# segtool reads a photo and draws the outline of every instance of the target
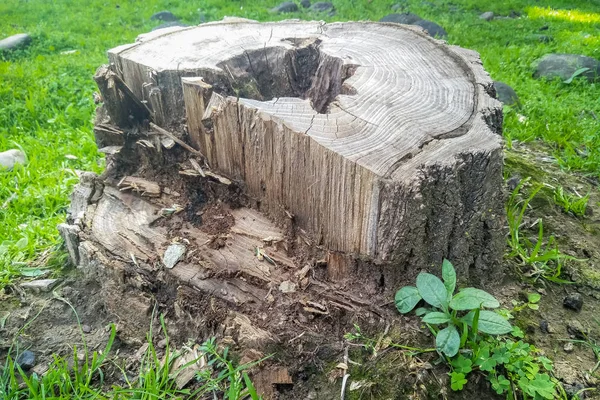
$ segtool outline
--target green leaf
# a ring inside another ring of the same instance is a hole
[[[450,308],[457,310],[471,310],[482,307],[495,308],[499,307],[499,302],[490,294],[482,290],[474,288],[465,288],[455,295],[450,302]]]
[[[27,267],[19,269],[19,273],[23,276],[30,277],[37,277],[42,276],[48,273],[50,271],[46,270],[43,270],[38,268],[30,267]]]
[[[457,354],[460,346],[460,337],[457,330],[455,326],[451,325],[439,331],[436,337],[436,349],[440,352],[445,353],[448,357],[452,357]]]
[[[549,375],[544,373],[545,374],[537,374],[534,379],[530,380],[523,376],[518,382],[518,383],[522,390],[531,396],[536,398],[536,394],[542,398],[551,400],[555,398],[555,383],[551,381]]]
[[[492,387],[496,392],[497,394],[501,394],[510,389],[510,381],[503,376],[504,375],[499,375],[498,378],[492,377],[490,379],[491,384],[492,382]]]
[[[528,296],[528,302],[531,303],[537,303],[540,301],[541,297],[541,295],[537,293],[529,293]]]
[[[441,308],[447,308],[448,302],[446,288],[440,279],[434,275],[422,272],[417,276],[416,285],[420,295],[426,302],[434,307]]]
[[[411,286],[407,286],[402,288],[396,293],[395,298],[395,302],[396,306],[400,313],[404,314],[410,312],[416,305],[421,299],[419,292],[416,287]]]
[[[513,326],[513,328],[511,334],[516,337],[520,338],[524,338],[525,336],[524,332],[517,326]]]
[[[454,292],[456,285],[456,273],[454,268],[450,261],[444,258],[442,266],[442,276],[447,292],[449,300]]]
[[[451,319],[450,315],[447,314],[442,312],[430,312],[423,317],[422,321],[425,323],[436,325],[446,323],[450,321]]]
[[[464,357],[464,356],[460,354],[455,358],[451,360],[451,364],[453,368],[454,371],[462,373],[466,375],[472,371],[472,361],[468,358]]]
[[[513,330],[512,325],[500,315],[495,312],[487,310],[481,310],[480,313],[478,323],[478,331],[489,334],[494,335],[506,334]],[[475,312],[471,311],[461,319],[470,326],[472,326]]]
[[[569,84],[573,81],[573,79],[582,74],[590,70],[590,68],[584,67],[575,71],[571,76],[571,77],[564,81],[564,83]]]
[[[453,391],[458,391],[462,390],[464,386],[467,382],[463,373],[452,372],[451,375],[451,387]]]
[[[431,310],[427,308],[423,307],[420,307],[415,310],[415,315],[420,316],[422,316],[430,312]]]

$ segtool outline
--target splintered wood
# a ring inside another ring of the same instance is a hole
[[[122,79],[115,84],[126,87],[140,99],[154,98],[150,103],[153,121],[175,131],[186,117],[190,143],[185,149],[203,154],[211,169],[244,183],[247,193],[258,201],[261,211],[277,219],[284,209],[293,215],[295,223],[318,239],[328,249],[342,253],[365,256],[378,261],[425,267],[449,257],[455,260],[461,274],[496,271],[502,250],[501,151],[501,106],[493,97],[492,79],[483,70],[477,53],[432,39],[416,27],[376,23],[334,23],[287,21],[270,24],[237,19],[149,35],[136,43],[109,50],[109,58]],[[184,174],[201,173],[195,167]]]

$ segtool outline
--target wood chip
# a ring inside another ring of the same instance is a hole
[[[131,190],[138,193],[143,196],[152,197],[159,197],[161,194],[161,189],[159,185],[155,182],[147,180],[142,178],[130,176],[125,176],[116,186],[122,191]]]

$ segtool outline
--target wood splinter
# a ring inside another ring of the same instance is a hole
[[[155,182],[150,181],[142,178],[130,176],[126,176],[121,179],[117,185],[120,191],[132,190],[138,193],[142,196],[153,197],[159,197],[161,194],[161,189],[159,185]]]
[[[150,122],[150,127],[159,133],[168,137],[174,141],[182,147],[191,153],[206,159],[202,152],[195,149],[180,139],[172,133],[159,126],[154,123]]]

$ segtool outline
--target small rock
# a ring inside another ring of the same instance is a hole
[[[548,334],[549,332],[549,326],[548,321],[544,320],[541,320],[539,326],[542,333]]]
[[[521,182],[521,178],[519,175],[515,175],[511,177],[506,181],[506,183],[507,187],[510,192],[513,192]]]
[[[20,367],[22,369],[25,371],[29,370],[35,366],[36,357],[34,353],[30,350],[26,350],[18,356],[16,360],[16,362]]]
[[[318,2],[313,4],[309,7],[311,11],[322,13],[320,12],[328,12],[331,14],[330,15],[335,12],[335,9],[332,3],[328,2]]]
[[[567,342],[564,346],[563,348],[566,353],[570,353],[574,351],[574,344],[571,342]]]
[[[447,33],[443,27],[436,23],[432,21],[426,20],[421,20],[414,23],[414,25],[420,26],[432,37],[445,39],[447,37]]]
[[[25,154],[21,150],[15,149],[11,149],[0,153],[0,170],[5,169],[12,170],[16,164],[25,164],[26,158]]]
[[[288,280],[281,282],[279,289],[282,293],[292,293],[296,291],[296,284]]]
[[[165,349],[167,344],[167,340],[168,339],[164,338],[157,343],[157,347],[160,349]]]
[[[589,68],[585,72],[581,73],[580,77],[585,77],[591,82],[600,81],[600,61],[590,57],[574,54],[547,54],[536,62],[533,78],[545,78],[550,79],[558,77],[562,80],[566,80],[572,77],[575,72],[583,68]]]
[[[90,326],[86,324],[84,324],[83,326],[82,324],[82,329],[83,333],[87,334],[91,333],[92,330]]]
[[[585,387],[584,385],[578,382],[573,383],[575,384],[564,384],[563,387],[567,396],[567,398],[572,399],[580,399],[582,400],[586,398],[586,392],[581,392]]]
[[[165,252],[163,258],[163,263],[167,269],[171,269],[182,259],[186,252],[186,246],[180,243],[176,243],[170,245]]]
[[[506,105],[520,105],[519,98],[514,89],[505,83],[497,81],[493,82],[496,92],[496,98],[501,102]]]
[[[41,280],[36,280],[24,283],[19,286],[25,289],[30,289],[36,292],[48,292],[55,286],[58,281],[57,279],[39,279]]]
[[[312,5],[311,4],[310,0],[301,0],[301,2],[300,3],[303,8],[308,8]]]
[[[573,338],[580,339],[585,339],[587,335],[588,332],[578,320],[572,320],[567,323],[567,331]]]
[[[20,34],[12,35],[0,41],[0,51],[7,50],[13,50],[22,47],[26,46],[31,43],[32,39],[30,35],[25,33]]]
[[[169,21],[171,22],[166,22],[151,29],[151,31],[154,31],[166,28],[173,27],[188,27],[189,25],[182,23],[178,21]]]
[[[580,312],[583,304],[583,298],[581,294],[579,293],[573,293],[565,297],[563,301],[563,306],[566,308],[573,310],[577,312]]]
[[[281,4],[271,9],[270,12],[273,13],[279,14],[284,13],[289,13],[298,11],[298,7],[296,3],[289,1],[287,2],[281,3]]]
[[[553,41],[554,39],[553,37],[549,35],[537,34],[533,34],[526,36],[526,38],[531,41],[535,41],[543,43],[549,43]]]
[[[170,21],[177,21],[178,19],[174,14],[169,11],[163,11],[153,14],[150,18],[151,20]]]
[[[380,19],[379,22],[390,22],[402,24],[407,24],[409,25],[421,20],[421,16],[408,12],[399,14],[396,13],[387,15]]]
[[[489,21],[493,19],[494,17],[494,13],[490,11],[486,12],[485,12],[480,15],[479,18],[485,20],[485,21]]]

